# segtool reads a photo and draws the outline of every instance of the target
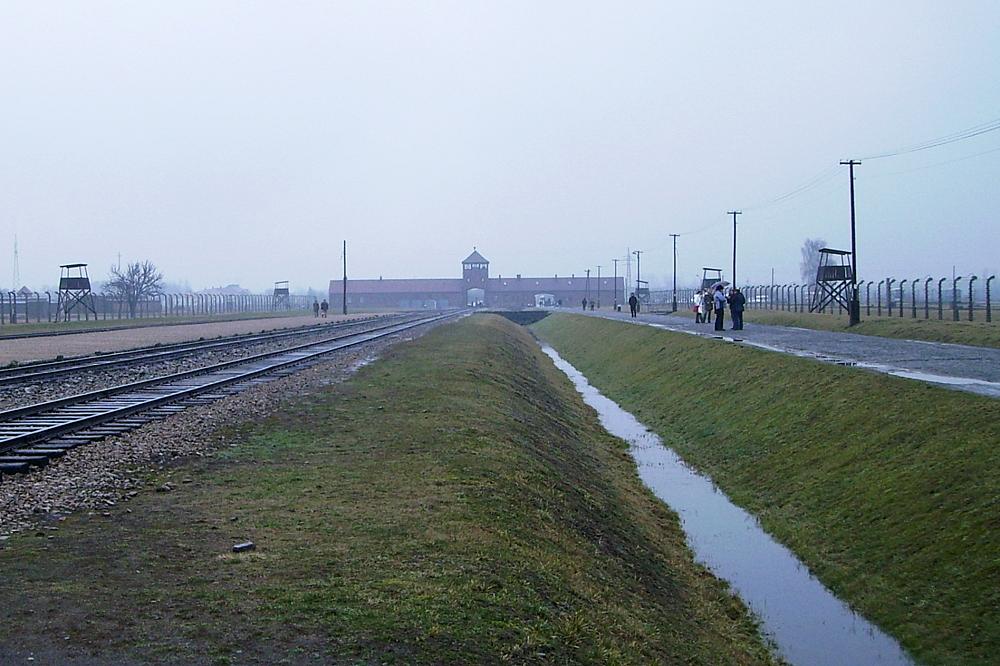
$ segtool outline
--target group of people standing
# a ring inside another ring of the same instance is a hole
[[[738,288],[732,287],[727,294],[722,285],[718,284],[712,289],[706,289],[696,294],[694,299],[693,308],[696,318],[696,323],[711,323],[713,314],[715,318],[715,330],[720,331],[725,330],[724,326],[725,310],[728,304],[732,317],[733,323],[732,330],[743,330],[743,313],[745,306],[746,298]]]

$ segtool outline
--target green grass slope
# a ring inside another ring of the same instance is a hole
[[[17,536],[0,553],[0,568],[9,582],[0,593],[0,658],[43,645],[56,663],[68,653],[93,655],[97,661],[151,660],[230,663],[670,663],[729,664],[769,663],[771,658],[746,610],[719,581],[693,563],[676,518],[642,486],[624,443],[609,436],[525,330],[497,316],[475,316],[397,348],[351,381],[300,398],[283,416],[227,436],[240,445],[214,460],[188,464],[172,474],[190,480],[169,493],[145,493],[108,516],[73,516],[50,538]],[[228,547],[247,536],[259,544],[255,553],[231,555]]]
[[[755,513],[770,532],[794,549],[829,587],[897,637],[919,658],[938,664],[988,663],[1000,653],[1000,401],[927,386],[913,382],[649,328],[569,315],[556,315],[533,327],[598,387],[660,434],[684,459],[713,478],[738,503]]]

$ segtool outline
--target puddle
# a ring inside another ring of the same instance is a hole
[[[856,613],[824,587],[792,553],[762,530],[753,516],[735,505],[708,478],[693,471],[654,433],[591,385],[584,376],[549,346],[542,349],[572,381],[586,402],[598,412],[602,424],[610,433],[627,441],[642,480],[656,495],[680,515],[681,523],[696,559],[728,583],[761,620],[764,632],[776,645],[780,654],[792,664],[813,665],[876,664],[914,664],[896,641]]]

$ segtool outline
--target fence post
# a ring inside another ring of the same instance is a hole
[[[892,317],[893,306],[892,305],[892,284],[895,280],[892,278],[886,278],[887,303],[888,313],[888,317]]]
[[[885,280],[880,280],[877,284],[877,316],[881,317],[882,313],[882,286]]]
[[[899,316],[902,319],[904,315],[905,301],[905,284],[910,280],[904,279],[900,281],[900,293]]]
[[[969,279],[969,297],[968,301],[969,305],[968,319],[970,322],[974,320],[974,282],[979,278],[975,275],[971,275]]]
[[[917,315],[917,311],[915,290],[918,282],[919,278],[911,281],[911,318],[916,319]]]
[[[986,321],[991,323],[992,319],[991,309],[990,286],[991,282],[996,276],[991,274],[986,280]]]
[[[11,309],[10,320],[12,324],[17,324],[17,297],[16,292],[10,291],[9,293],[11,297]]]
[[[929,319],[929,284],[933,281],[933,277],[929,277],[925,280],[924,287],[924,291],[925,301],[924,305],[925,315],[925,320]]]
[[[873,281],[869,280],[866,284],[866,316],[870,317],[871,315],[870,289]]]
[[[953,321],[959,321],[958,299],[957,294],[957,284],[963,278],[960,276],[953,278],[952,303],[953,317]]]

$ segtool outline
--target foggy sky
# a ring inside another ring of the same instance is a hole
[[[19,238],[21,282],[38,288],[56,283],[59,263],[88,262],[96,279],[117,259],[153,259],[172,281],[187,280],[196,288],[233,283],[258,290],[287,278],[297,290],[340,277],[340,242],[346,238],[351,277],[458,276],[461,261],[475,246],[490,260],[493,275],[579,274],[641,248],[644,276],[665,282],[671,273],[670,233],[679,233],[679,281],[688,283],[701,266],[731,266],[732,228],[726,210],[745,208],[739,229],[739,282],[798,279],[799,248],[806,237],[821,237],[837,248],[850,246],[847,170],[781,205],[755,206],[786,193],[843,159],[884,152],[1000,118],[1000,3],[994,2],[582,2],[2,2],[0,10],[0,285],[10,286],[13,235]],[[860,276],[912,277],[999,270],[1000,151],[949,162],[1000,147],[1000,131],[941,148],[863,163],[857,171]]]

